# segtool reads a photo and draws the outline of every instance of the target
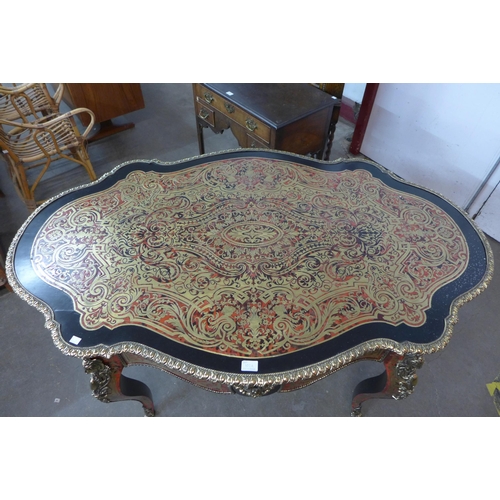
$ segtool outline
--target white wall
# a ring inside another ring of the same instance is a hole
[[[500,241],[500,168],[498,166],[486,185],[470,208],[470,215],[478,214],[475,222],[489,235],[499,241]]]
[[[344,89],[342,95],[355,102],[361,103],[365,91],[366,83],[345,83]]]
[[[437,191],[463,208],[467,206],[481,184],[500,156],[500,84],[380,84],[361,149],[362,153],[406,179]],[[497,229],[487,231],[484,222],[478,223],[487,232],[500,234],[500,218],[493,215],[488,218]],[[494,185],[495,175],[491,183],[481,194],[483,201],[490,195]],[[470,213],[477,208],[477,200]]]

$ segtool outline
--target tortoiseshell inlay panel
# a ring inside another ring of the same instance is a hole
[[[139,325],[191,347],[227,356],[257,358],[281,355],[320,344],[369,321],[416,327],[424,325],[434,292],[465,272],[469,257],[466,240],[454,220],[431,201],[391,188],[364,169],[329,172],[277,159],[249,157],[218,160],[177,172],[134,171],[108,189],[71,201],[51,215],[39,230],[32,248],[32,265],[40,278],[71,296],[83,329],[96,330],[103,326],[113,329],[123,325]]]

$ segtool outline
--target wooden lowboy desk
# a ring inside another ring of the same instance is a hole
[[[6,271],[14,292],[43,313],[55,344],[65,354],[81,358],[90,377],[94,396],[105,402],[133,399],[141,402],[148,416],[155,412],[148,387],[121,374],[126,365],[143,364],[157,367],[210,391],[257,396],[300,389],[356,361],[369,359],[384,363],[382,375],[362,382],[354,389],[351,414],[359,415],[362,401],[376,397],[401,399],[412,393],[423,356],[443,348],[450,339],[460,306],[485,288],[493,273],[492,252],[483,234],[464,212],[433,192],[404,181],[371,161],[348,160],[329,163],[283,152],[243,149],[170,163],[139,161],[126,162],[99,180],[61,194],[39,207],[18,232],[7,254]]]
[[[338,100],[330,95],[308,84],[259,84],[237,83],[194,83],[193,88],[200,155],[205,153],[203,129],[209,127],[214,133],[221,133],[229,127],[242,148],[267,148],[305,155],[312,155],[323,160],[334,106]]]

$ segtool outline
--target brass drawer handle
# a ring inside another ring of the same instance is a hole
[[[247,128],[251,131],[253,132],[254,131],[258,128],[256,122],[251,119],[247,119],[245,123]]]
[[[210,104],[214,99],[212,95],[210,93],[206,92],[204,94],[204,98],[206,102]]]
[[[226,109],[228,112],[229,113],[234,113],[235,109],[232,105],[226,102],[225,104],[224,102],[224,105]]]
[[[199,115],[202,119],[206,120],[209,116],[209,114],[205,109],[201,109],[199,113]]]

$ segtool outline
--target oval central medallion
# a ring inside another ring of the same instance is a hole
[[[226,241],[235,246],[256,247],[271,245],[281,239],[283,235],[282,230],[275,226],[260,222],[243,222],[230,225],[230,226],[223,230],[222,236]]]

